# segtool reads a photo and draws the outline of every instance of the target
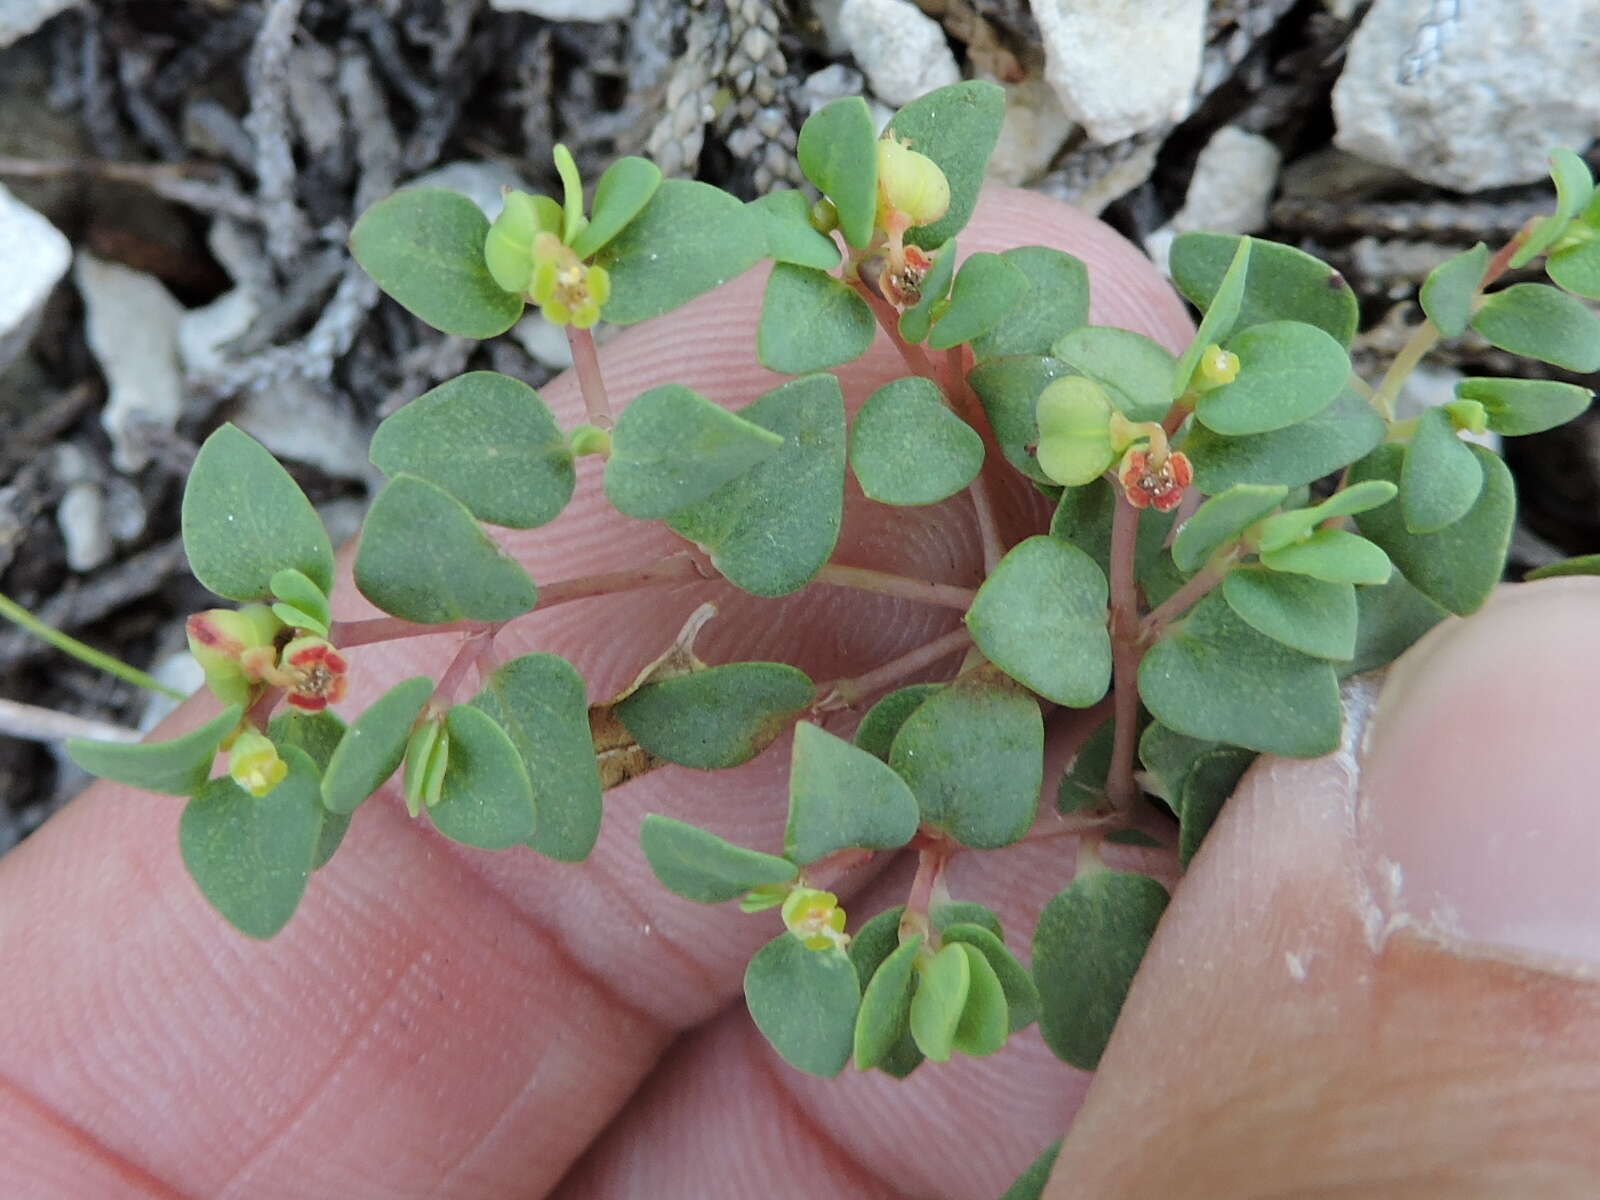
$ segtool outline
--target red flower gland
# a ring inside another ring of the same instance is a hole
[[[284,648],[280,661],[276,682],[285,687],[287,704],[308,712],[318,712],[343,699],[348,687],[348,662],[333,645],[322,638],[306,637],[291,642]]]
[[[1171,451],[1158,466],[1151,466],[1149,449],[1132,449],[1127,452],[1120,465],[1118,475],[1128,501],[1135,508],[1153,507],[1162,512],[1170,511],[1178,506],[1193,477],[1192,466],[1184,453]]]

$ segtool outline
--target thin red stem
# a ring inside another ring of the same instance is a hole
[[[1115,722],[1111,760],[1107,778],[1107,795],[1118,812],[1128,813],[1138,796],[1133,774],[1138,712],[1137,672],[1142,655],[1135,560],[1140,513],[1119,493],[1114,511],[1110,552],[1110,626],[1113,673],[1113,718]]]
[[[863,281],[858,278],[851,282],[856,291],[867,303],[882,330],[897,349],[909,370],[932,381],[943,390],[942,383],[931,361],[921,346],[908,343],[900,336],[898,329],[898,310]]]
[[[1145,617],[1141,625],[1140,640],[1143,645],[1149,645],[1170,624],[1180,617],[1221,582],[1231,564],[1231,559],[1223,564],[1208,564],[1187,581],[1165,601]]]
[[[916,601],[963,611],[969,608],[976,594],[976,590],[895,575],[866,568],[830,563],[824,566],[815,578],[815,582]]]
[[[566,332],[573,358],[573,367],[579,381],[589,421],[600,428],[609,430],[614,423],[592,333],[589,329],[578,329],[568,324]]]
[[[818,712],[830,711],[853,706],[866,696],[889,687],[925,668],[963,649],[971,643],[971,635],[963,625],[867,673],[851,678],[843,678],[820,685],[817,691],[820,698],[814,708]]]
[[[463,641],[455,656],[439,680],[434,692],[434,700],[446,706],[454,703],[469,673],[478,666],[479,658],[486,642],[492,639],[492,631],[498,626],[490,626],[488,629],[468,635]]]
[[[952,846],[942,838],[930,838],[923,843],[918,853],[918,867],[910,888],[900,926],[901,938],[914,934],[921,934],[926,939],[931,936],[932,928],[929,912],[932,901],[952,852]]]

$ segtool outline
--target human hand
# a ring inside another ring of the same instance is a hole
[[[796,1075],[773,1056],[741,1012],[739,978],[771,922],[679,901],[656,885],[637,848],[641,815],[664,811],[757,847],[781,837],[783,755],[771,752],[741,770],[705,775],[666,767],[611,793],[596,854],[580,866],[461,850],[407,819],[392,796],[362,808],[335,865],[316,876],[296,920],[271,944],[242,940],[199,898],[175,854],[178,804],[99,784],[0,864],[0,1118],[9,1132],[0,1195],[393,1196],[992,1196],[1078,1112],[1089,1078],[1059,1064],[1031,1032],[991,1059],[961,1059],[898,1084],[877,1074],[820,1081]],[[1574,721],[1583,717],[1581,625],[1595,593],[1572,583],[1514,593],[1546,608],[1516,628],[1554,638],[1559,654],[1505,653],[1494,624],[1506,601],[1442,638],[1517,697],[1487,740],[1482,708],[1435,723],[1452,658],[1398,674],[1393,735],[1377,735],[1365,786],[1374,811],[1357,846],[1348,760],[1259,767],[1180,889],[1060,1164],[1060,1196],[1313,1194],[1339,1186],[1417,1196],[1466,1152],[1493,1153],[1502,1195],[1534,1156],[1590,1168],[1582,1097],[1600,1018],[1586,983],[1431,948],[1404,931],[1375,954],[1362,939],[1375,854],[1393,856],[1424,887],[1429,867],[1467,872],[1497,839],[1456,812],[1499,814],[1535,857],[1499,895],[1526,899],[1528,882],[1573,884],[1547,901],[1580,932],[1600,928],[1581,870],[1596,848],[1557,807],[1530,825],[1521,782],[1546,769],[1544,795],[1575,792]],[[502,635],[505,653],[550,649],[570,657],[602,698],[627,682],[704,598],[722,611],[699,642],[707,658],[767,657],[797,663],[817,678],[856,673],[926,641],[954,624],[955,615],[822,587],[773,603],[708,584],[613,596],[533,614]],[[620,398],[666,377],[738,406],[777,382],[751,355],[758,282],[747,279],[618,339],[605,356],[608,383]],[[989,196],[962,242],[969,251],[1040,241],[1084,257],[1094,282],[1095,318],[1179,344],[1189,329],[1182,308],[1137,255],[1102,227],[1032,195]],[[979,579],[982,552],[964,500],[921,511],[851,506],[838,558],[967,586]],[[560,525],[507,540],[540,582],[629,566],[674,548],[664,529],[615,517],[588,476]],[[1071,847],[1054,840],[955,861],[952,889],[990,902],[1015,931],[1070,877]],[[353,651],[360,699],[451,658],[448,635]],[[883,343],[841,373],[851,403],[904,370]],[[1000,497],[1009,541],[1036,527],[1043,510],[1025,485]],[[852,910],[863,916],[891,902],[891,879],[859,875]],[[577,388],[563,379],[544,392],[558,414],[577,417]],[[339,617],[370,614],[346,585]],[[1548,948],[1593,958],[1600,939]],[[1466,923],[1480,941],[1512,934]],[[1469,849],[1442,856],[1444,831]]]

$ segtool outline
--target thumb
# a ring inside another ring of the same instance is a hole
[[[1600,885],[1600,814],[1593,802],[1592,722],[1600,692],[1591,667],[1600,651],[1600,580],[1576,578],[1502,590],[1478,616],[1442,624],[1397,663],[1383,685],[1352,686],[1346,749],[1314,763],[1262,759],[1227,808],[1177,895],[1130,992],[1121,1022],[1064,1147],[1046,1197],[1322,1197],[1600,1196]]]

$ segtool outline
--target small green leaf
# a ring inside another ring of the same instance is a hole
[[[832,238],[818,231],[809,221],[810,203],[804,193],[791,189],[780,189],[763,195],[747,203],[747,208],[758,216],[765,230],[768,256],[776,261],[829,272],[840,264],[841,256],[837,244]]]
[[[1177,362],[1170,352],[1148,337],[1128,330],[1102,326],[1082,326],[1069,332],[1054,343],[1050,353],[1102,384],[1108,389],[1114,405],[1132,422],[1158,421],[1164,418],[1171,406],[1171,384]]]
[[[508,293],[525,294],[530,287],[535,266],[534,243],[540,232],[552,232],[559,238],[563,222],[562,206],[549,197],[518,191],[504,192],[501,212],[492,224],[483,246],[486,267],[497,286]]]
[[[675,894],[700,903],[717,903],[733,899],[746,891],[763,884],[784,884],[795,878],[798,868],[788,860],[730,843],[712,833],[659,814],[647,814],[641,823],[640,838],[645,856],[659,881]]]
[[[1591,237],[1551,254],[1546,261],[1545,268],[1549,278],[1567,292],[1590,299],[1600,299],[1600,235]]]
[[[915,935],[900,944],[873,972],[864,990],[854,1029],[853,1055],[856,1068],[866,1070],[876,1066],[909,1033],[909,1017],[915,983],[914,964],[922,943],[921,935]]]
[[[320,774],[325,774],[332,757],[347,731],[344,721],[330,710],[308,713],[291,709],[271,719],[267,729],[267,737],[280,747],[293,746],[306,752]]]
[[[945,926],[940,933],[944,944],[957,943],[969,945],[980,953],[1000,984],[1008,1011],[1007,1032],[1018,1032],[1039,1017],[1039,994],[1031,976],[1005,946],[997,933],[977,924],[962,923]]]
[[[587,696],[584,681],[570,663],[557,655],[533,653],[516,657],[497,668],[470,703],[503,727],[520,756],[531,783],[538,821],[529,845],[541,854],[563,861],[576,862],[585,859],[598,838],[602,812],[602,790],[587,715]]]
[[[433,692],[434,682],[429,676],[416,676],[392,687],[354,720],[323,771],[321,790],[323,804],[332,813],[351,813],[389,778],[400,765],[412,727]]]
[[[267,600],[272,596],[271,579],[283,568],[297,569],[326,594],[332,589],[334,567],[332,544],[312,505],[289,474],[261,444],[231,424],[224,424],[208,437],[198,453],[186,484],[182,504],[182,536],[191,571],[200,583],[218,595],[241,602]]]
[[[936,1062],[949,1061],[971,985],[971,960],[967,949],[957,942],[943,948],[929,960],[921,964],[920,978],[910,1005],[909,1022],[912,1036],[919,1050],[929,1059]]]
[[[1222,582],[1223,594],[1233,612],[1256,631],[1311,657],[1346,661],[1355,654],[1359,611],[1353,584],[1332,583],[1302,575],[1280,574],[1261,566],[1239,566],[1229,571]]]
[[[1008,552],[980,588],[964,619],[978,647],[995,665],[1037,693],[1057,703],[1080,708],[1095,704],[1105,693],[1111,677],[1111,645],[1107,622],[1108,585],[1105,576],[1088,554],[1062,539],[1041,535],[1024,540]]]
[[[866,496],[881,503],[907,506],[937,503],[963,489],[976,477],[983,464],[984,448],[981,436],[944,404],[939,389],[931,382],[918,376],[894,380],[874,391],[858,413],[850,431],[850,464]]]
[[[1197,757],[1185,779],[1179,810],[1180,818],[1179,854],[1181,865],[1187,866],[1224,805],[1256,757],[1253,752],[1237,747],[1218,747]]]
[[[1240,312],[1251,255],[1256,244],[1253,239],[1240,237],[1230,251],[1227,264],[1204,299],[1193,301],[1205,311],[1195,336],[1177,361],[1169,387],[1169,398],[1175,398],[1187,391],[1201,356],[1209,346],[1223,342],[1235,327]],[[1186,234],[1173,241],[1172,257],[1175,263],[1181,254],[1180,248],[1191,235]]]
[[[1382,548],[1367,539],[1340,529],[1320,529],[1305,539],[1274,550],[1262,551],[1260,561],[1273,571],[1302,575],[1327,582],[1370,585],[1386,583],[1390,576],[1393,564]]]
[[[257,939],[271,938],[288,922],[302,897],[318,850],[323,820],[316,767],[305,752],[293,746],[281,748],[289,773],[266,797],[255,798],[226,776],[205,784],[184,809],[179,828],[180,849],[186,868],[213,907],[239,931]]]
[[[1456,393],[1459,398],[1479,402],[1487,410],[1488,428],[1504,436],[1519,436],[1541,432],[1564,424],[1586,411],[1594,397],[1593,390],[1582,386],[1550,380],[1482,378],[1468,378],[1457,382]]]
[[[802,721],[796,726],[789,786],[789,812],[784,841],[784,855],[800,865],[814,862],[836,851],[849,848],[878,850],[899,848],[916,835],[920,815],[916,800],[903,780],[881,760],[812,724]]]
[[[538,527],[557,517],[571,499],[575,484],[574,458],[552,413],[536,391],[519,380],[492,371],[473,371],[453,378],[405,405],[380,424],[371,441],[370,460],[390,477],[404,474],[421,478],[447,492],[481,520],[521,529]]]
[[[537,812],[529,776],[516,747],[504,729],[482,709],[469,705],[457,705],[446,712],[444,733],[448,737],[449,752],[439,800],[425,809],[435,827],[445,836],[461,844],[482,849],[503,849],[528,841],[535,833]]]
[[[1180,529],[1172,545],[1173,559],[1178,568],[1186,573],[1197,571],[1212,555],[1240,537],[1247,529],[1280,505],[1285,499],[1288,489],[1282,485],[1274,486],[1238,484],[1208,499]]]
[[[968,375],[968,381],[981,401],[997,442],[1009,463],[1028,478],[1038,483],[1051,484],[1055,482],[1039,466],[1033,448],[1038,443],[1037,400],[1047,385],[1054,380],[1075,373],[1067,364],[1056,358],[1032,356],[1009,356],[978,364]]]
[[[798,378],[763,395],[739,413],[747,420],[785,437],[783,448],[696,505],[674,514],[667,522],[673,530],[708,551],[714,566],[737,587],[757,595],[775,597],[795,591],[809,582],[829,559],[837,542],[842,517],[846,448],[846,430],[842,393],[835,377],[825,374]]]
[[[1175,731],[1157,721],[1152,721],[1145,729],[1139,741],[1138,754],[1152,785],[1148,789],[1163,799],[1176,815],[1180,812],[1183,784],[1197,759],[1208,751],[1216,748],[1217,742],[1193,738]]]
[[[1000,1198],[1000,1200],[1041,1200],[1052,1170],[1060,1151],[1062,1142],[1059,1138],[1045,1149]]]
[[[299,613],[322,627],[300,625],[326,637],[328,623],[330,619],[329,601],[325,592],[302,572],[292,567],[273,573],[268,585],[273,596],[291,606]]]
[[[648,390],[633,400],[617,419],[604,478],[606,497],[622,514],[641,519],[660,519],[695,504],[775,453],[785,444],[782,436],[725,409],[691,389],[675,384],[665,384]]]
[[[508,331],[522,315],[523,297],[503,290],[490,275],[485,259],[485,243],[491,224],[473,200],[447,189],[409,188],[391,194],[367,210],[352,229],[349,246],[357,262],[384,292],[424,322],[443,332],[469,338],[487,339]]]
[[[744,272],[766,254],[767,240],[764,222],[731,195],[709,185],[690,180],[668,179],[661,183],[642,212],[601,249],[594,260],[610,274],[611,296],[601,313],[605,320],[618,324],[630,324],[666,313]]]
[[[1355,651],[1350,660],[1337,666],[1341,676],[1369,670],[1388,664],[1411,646],[1425,633],[1448,615],[1446,610],[1414,588],[1399,571],[1395,571],[1387,584],[1357,589],[1356,596],[1359,618]]]
[[[1263,522],[1254,539],[1261,551],[1272,551],[1302,540],[1311,534],[1318,525],[1333,518],[1352,515],[1386,504],[1397,494],[1398,489],[1388,481],[1370,480],[1345,486],[1317,505],[1279,513]]]
[[[1466,616],[1482,605],[1503,573],[1515,515],[1515,493],[1510,473],[1501,459],[1480,446],[1470,447],[1484,469],[1484,487],[1472,509],[1460,520],[1435,533],[1413,534],[1406,530],[1399,504],[1391,503],[1356,516],[1360,531],[1383,549],[1415,588],[1450,611]],[[1351,468],[1351,481],[1399,478],[1403,447],[1385,444]]]
[[[1531,570],[1523,577],[1527,582],[1546,578],[1600,574],[1600,553],[1574,557]]]
[[[1143,875],[1102,870],[1079,878],[1048,902],[1041,914],[1034,938],[1033,968],[1041,999],[1040,1026],[1045,1042],[1056,1055],[1079,1069],[1094,1070],[1098,1065],[1136,971],[1168,901],[1168,892],[1158,882]]]
[[[1235,325],[1242,328],[1273,320],[1294,320],[1318,326],[1344,346],[1349,345],[1357,329],[1359,310],[1354,292],[1339,273],[1319,259],[1296,248],[1274,242],[1213,233],[1183,233],[1171,246],[1170,264],[1173,280],[1183,294],[1200,308],[1209,306],[1241,242],[1250,241],[1252,249]]]
[[[999,977],[980,948],[970,944],[956,941],[955,945],[968,959],[969,986],[958,1024],[951,1039],[953,1049],[970,1056],[986,1056],[1004,1047],[1009,1031],[1009,1007]]]
[[[1449,414],[1435,406],[1423,412],[1411,441],[1406,447],[1400,478],[1400,499],[1407,530],[1413,534],[1434,532],[1454,523],[1470,510],[1483,487],[1483,471],[1477,460],[1457,433]]]
[[[1180,445],[1193,464],[1197,488],[1208,494],[1216,494],[1238,483],[1281,484],[1293,487],[1311,483],[1363,457],[1382,441],[1387,427],[1368,402],[1348,388],[1321,412],[1295,425],[1267,433],[1245,437],[1225,437],[1195,422]]]
[[[847,1064],[853,1048],[856,1018],[861,1000],[860,984],[854,967],[844,952],[836,949],[810,950],[798,939],[784,932],[760,949],[752,959],[744,976],[744,991],[748,1008],[759,1031],[790,1066],[814,1076],[833,1077]]]
[[[1115,734],[1115,721],[1106,721],[1085,740],[1073,757],[1058,786],[1056,804],[1057,810],[1064,814],[1102,811],[1108,808],[1107,786]]]
[[[597,183],[588,224],[568,243],[579,259],[589,259],[613,239],[642,212],[662,182],[662,173],[654,163],[638,156],[626,156],[616,160],[605,170]]]
[[[906,241],[925,249],[939,246],[960,232],[972,215],[983,181],[987,162],[998,139],[1005,112],[1005,92],[1000,86],[986,81],[972,80],[933,90],[900,109],[884,132],[906,141],[911,148],[929,157],[942,169],[950,185],[950,204],[945,216],[932,224],[908,230]]]
[[[326,621],[320,621],[314,616],[290,604],[280,602],[270,605],[273,615],[289,627],[307,631],[318,636],[326,636],[328,632],[328,625]]]
[[[1299,653],[1253,630],[1232,613],[1221,594],[1211,593],[1174,625],[1146,652],[1138,673],[1140,695],[1156,720],[1177,731],[1199,739],[1223,742],[1293,757],[1313,757],[1329,752],[1338,746],[1342,717],[1334,669],[1326,662]]]
[[[932,263],[921,285],[920,296],[916,304],[902,312],[898,321],[898,330],[902,339],[908,343],[920,343],[926,339],[936,310],[949,293],[956,269],[957,255],[957,242],[952,238],[931,253]]]
[[[944,685],[932,683],[910,685],[890,693],[877,702],[867,713],[857,727],[854,740],[857,746],[884,762],[888,761],[893,740],[905,720],[930,696]]]
[[[1029,289],[1030,279],[1021,269],[997,253],[979,252],[967,257],[957,272],[946,309],[933,324],[927,336],[927,345],[934,350],[945,350],[972,340],[994,329],[1018,303]]]
[[[569,245],[587,224],[583,211],[582,183],[575,160],[565,144],[557,143],[553,149],[554,164],[562,184],[563,198],[563,222],[561,232],[561,240]]]
[[[1560,238],[1571,223],[1589,204],[1595,192],[1595,184],[1586,162],[1570,149],[1558,148],[1550,154],[1551,174],[1557,193],[1556,210],[1535,224],[1527,239],[1511,258],[1509,265],[1511,269],[1518,269],[1526,265]]]
[[[534,608],[538,591],[524,569],[485,533],[466,506],[432,483],[404,474],[395,476],[378,495],[367,514],[354,567],[354,579],[363,596],[385,612],[419,624],[439,624],[459,620],[504,621]]]
[[[235,704],[195,729],[168,741],[128,744],[73,738],[65,743],[66,755],[79,767],[97,777],[147,791],[171,795],[190,795],[205,784],[220,744],[238,725],[243,715],[243,707]]]
[[[1447,259],[1428,274],[1421,288],[1419,299],[1425,313],[1445,338],[1459,337],[1466,329],[1472,314],[1472,303],[1482,283],[1490,255],[1486,245],[1480,241],[1473,248]]]
[[[788,374],[803,374],[845,364],[861,356],[871,346],[877,327],[869,306],[853,289],[822,270],[779,262],[768,277],[757,333],[757,351],[760,362],[769,369]]]
[[[1488,296],[1472,319],[1471,327],[1500,349],[1582,373],[1600,372],[1600,318],[1578,299],[1544,284],[1516,284]]]
[[[647,684],[614,705],[617,718],[646,751],[679,765],[709,770],[735,766],[749,760],[777,738],[814,699],[814,684],[804,672],[782,663],[741,662],[706,669]]]
[[[1027,277],[1027,290],[997,326],[972,340],[972,348],[977,361],[1019,354],[1049,354],[1053,345],[1067,333],[1084,325],[1088,318],[1089,288],[1087,269],[1080,259],[1050,247],[1022,246],[1003,251],[1000,257]]]
[[[1020,839],[1033,822],[1042,786],[1043,725],[1037,701],[993,667],[983,667],[968,673],[931,696],[904,721],[891,748],[890,765],[908,782],[919,803],[925,822],[965,846],[996,849]]]
[[[865,100],[858,96],[838,98],[813,113],[802,125],[796,146],[796,158],[806,177],[833,202],[838,212],[840,229],[850,246],[864,250],[871,240],[877,204],[877,152],[875,126]]]
[[[1232,437],[1264,433],[1282,429],[1313,416],[1329,405],[1345,387],[1351,370],[1348,356],[1336,340],[1315,325],[1283,321],[1249,327],[1231,338],[1226,347],[1238,356],[1241,363],[1237,378],[1199,396],[1195,412],[1200,422],[1215,432]]]
[[[905,906],[895,906],[876,915],[859,928],[848,946],[848,954],[860,979],[870,981],[883,964],[899,947],[899,925]],[[905,1078],[922,1063],[924,1057],[912,1038],[909,1029],[909,1005],[908,1001],[907,1026],[903,1034],[877,1062],[876,1068],[897,1079]]]

